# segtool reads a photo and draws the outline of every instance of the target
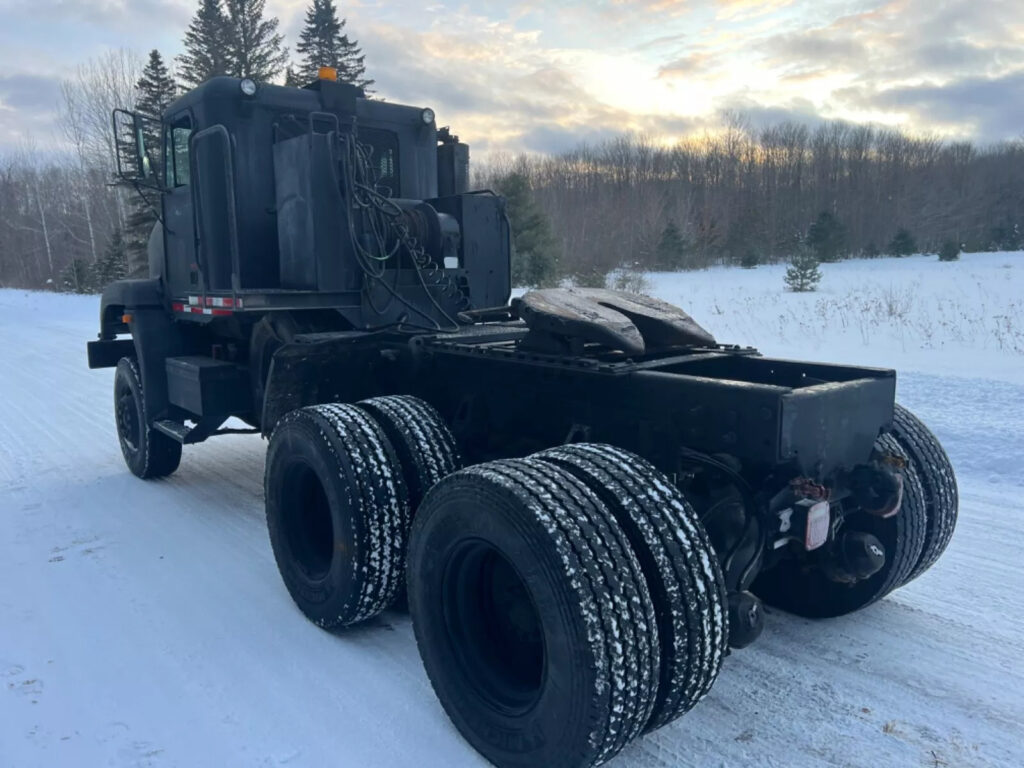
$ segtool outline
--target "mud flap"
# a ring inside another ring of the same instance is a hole
[[[282,345],[274,354],[267,377],[260,425],[264,436],[270,435],[278,420],[290,411],[310,405],[334,402],[354,402],[380,393],[379,387],[375,388],[381,359],[381,350],[371,342],[376,335],[359,332],[344,332],[332,334],[313,334],[296,336],[295,341]]]

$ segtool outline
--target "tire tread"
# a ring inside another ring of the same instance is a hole
[[[655,708],[645,729],[649,731],[663,726],[687,712],[707,694],[718,675],[727,649],[727,614],[724,583],[714,551],[692,507],[666,476],[639,456],[613,446],[598,444],[576,444],[547,450],[535,456],[570,471],[599,495],[613,512],[642,565],[656,607],[661,647],[661,672]]]
[[[953,535],[957,522],[959,497],[955,474],[948,456],[935,436],[911,411],[898,404],[895,408],[892,434],[914,466],[922,485],[927,513],[927,526],[923,548],[918,561],[903,583],[912,581],[931,567],[946,549]]]

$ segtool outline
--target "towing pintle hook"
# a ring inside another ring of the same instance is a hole
[[[849,495],[833,501],[830,489],[805,478],[796,478],[772,500],[770,507],[778,522],[778,529],[772,547],[775,551],[794,546],[809,558],[808,563],[816,566],[828,579],[840,583],[852,584],[873,577],[885,565],[887,553],[883,542],[872,533],[858,529],[844,518],[844,507],[864,512],[874,517],[887,518],[897,513],[902,501],[903,487],[902,477],[891,469],[893,462],[880,461],[855,467],[839,484],[849,489]]]
[[[886,548],[878,537],[870,533],[847,527],[838,533],[829,553],[829,557],[822,562],[822,569],[829,579],[842,583],[853,583],[867,579],[879,572],[886,563]],[[854,505],[870,515],[886,519],[896,514],[902,502],[903,490],[903,477],[892,470],[891,466],[899,466],[899,459],[856,466],[850,474],[848,481]]]
[[[832,549],[832,556],[823,562],[823,570],[830,580],[842,583],[855,583],[871,577],[883,567],[886,561],[886,554],[884,546],[878,538],[870,533],[853,530],[845,530],[839,534]]]

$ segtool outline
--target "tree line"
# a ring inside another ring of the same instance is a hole
[[[148,238],[156,221],[157,194],[111,185],[117,158],[111,126],[111,111],[119,107],[158,117],[178,95],[214,76],[225,75],[298,85],[315,80],[322,65],[337,68],[340,79],[367,88],[372,86],[358,42],[348,36],[334,0],[311,0],[296,47],[297,59],[293,60],[278,29],[279,20],[265,14],[265,0],[201,0],[183,37],[183,53],[169,64],[157,49],[144,60],[127,50],[110,51],[81,65],[61,85],[59,128],[68,150],[55,150],[32,142],[0,156],[0,287],[54,288],[74,292],[93,292],[131,272],[144,273]],[[149,135],[146,142],[158,146],[159,136]]]
[[[517,228],[515,272],[521,284],[548,284],[565,277],[599,285],[615,269],[680,270],[727,263],[744,266],[789,259],[801,248],[809,248],[820,262],[856,256],[905,255],[915,252],[949,252],[1024,249],[1024,138],[982,146],[966,141],[947,141],[888,128],[828,121],[815,128],[793,122],[782,122],[755,130],[740,117],[730,116],[722,130],[666,146],[642,137],[629,136],[551,156],[500,157],[475,170],[477,184],[504,192],[525,226]]]
[[[550,156],[495,157],[474,169],[476,185],[506,194],[515,234],[514,281],[520,285],[545,285],[567,277],[586,284],[602,284],[614,270],[680,270],[725,263],[749,267],[790,257],[807,248],[819,262],[849,257],[934,251],[1016,250],[1024,246],[1024,139],[987,145],[915,135],[896,129],[829,121],[814,128],[788,121],[755,130],[741,116],[729,115],[720,129],[667,146],[643,137],[628,136]],[[296,47],[299,58],[293,64],[275,19],[265,14],[264,0],[201,0],[184,36],[184,53],[169,65],[157,50],[144,61],[127,51],[112,51],[81,66],[62,86],[61,129],[70,151],[57,153],[29,146],[0,157],[0,286],[44,287],[78,291],[94,290],[144,261],[156,200],[110,184],[116,158],[110,126],[110,111],[117,106],[157,115],[186,88],[221,74],[297,83],[315,79],[320,66],[334,66],[343,80],[371,87],[358,41],[350,39],[333,0],[311,0]]]

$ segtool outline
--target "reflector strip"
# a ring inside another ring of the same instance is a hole
[[[188,296],[188,302],[190,306],[197,306],[216,307],[221,308],[242,307],[242,299],[235,300],[231,297],[219,297],[207,296],[204,301],[203,297],[195,296]]]
[[[213,308],[194,305],[186,305],[180,302],[172,303],[172,310],[177,311],[194,314],[202,314],[216,316],[228,316],[232,315],[232,310],[223,308]]]

